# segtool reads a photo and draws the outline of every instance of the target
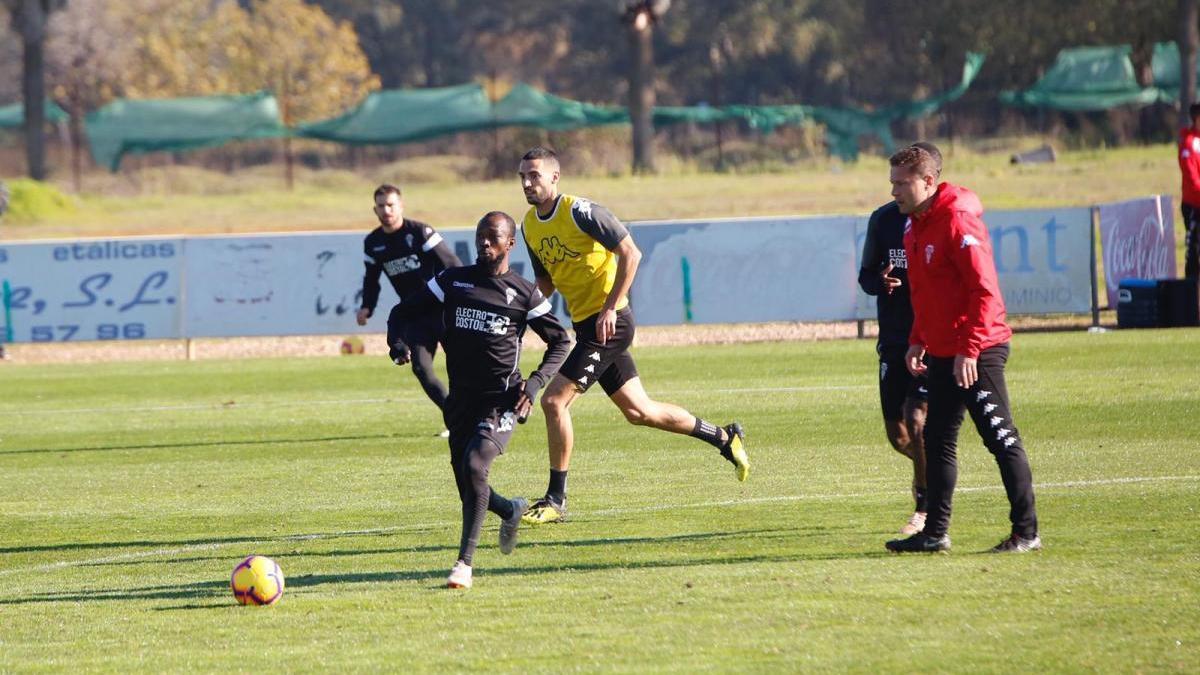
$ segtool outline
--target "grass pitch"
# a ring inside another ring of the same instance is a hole
[[[0,670],[209,671],[213,670],[782,671],[1195,671],[1200,668],[1199,435],[1200,330],[1018,335],[1008,372],[1015,413],[1032,458],[1045,551],[1002,557],[982,553],[1007,533],[1007,507],[994,463],[967,424],[960,445],[961,472],[949,555],[894,556],[882,548],[910,513],[909,464],[886,446],[878,411],[873,348],[868,341],[636,349],[648,391],[720,423],[738,417],[748,429],[753,473],[742,485],[715,452],[696,440],[628,426],[600,392],[589,393],[575,408],[577,444],[570,480],[571,523],[524,529],[515,555],[501,557],[495,544],[498,521],[490,515],[476,559],[475,589],[461,593],[441,588],[456,553],[460,515],[439,420],[408,372],[375,358],[0,367]],[[493,484],[504,494],[538,496],[546,484],[545,434],[540,416],[521,429],[493,471]],[[274,608],[239,607],[228,590],[228,574],[250,552],[272,556],[287,574],[287,593]]]

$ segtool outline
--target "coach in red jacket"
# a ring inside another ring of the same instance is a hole
[[[1200,278],[1200,103],[1193,103],[1189,108],[1191,126],[1180,130],[1179,162],[1182,178],[1181,210],[1186,234],[1185,265],[1185,277],[1192,279]]]
[[[1011,416],[1004,374],[1012,331],[1006,323],[1006,311],[996,274],[989,233],[981,218],[983,209],[977,195],[964,188],[938,181],[939,172],[933,157],[921,147],[910,146],[890,157],[892,194],[901,212],[909,216],[904,239],[914,317],[906,360],[910,372],[927,376],[928,410],[924,433],[927,465],[927,517],[924,531],[911,537],[887,542],[887,549],[898,552],[931,552],[948,550],[952,496],[957,478],[956,452],[957,436],[967,409],[985,445],[997,461],[1010,504],[1011,534],[992,550],[996,552],[1025,552],[1040,549],[1031,472],[1021,438]]]

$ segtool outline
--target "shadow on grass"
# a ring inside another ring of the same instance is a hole
[[[527,545],[526,549],[593,546],[654,546],[657,550],[652,558],[641,560],[617,560],[553,563],[531,566],[479,567],[482,573],[493,577],[545,575],[564,572],[602,572],[612,570],[636,570],[764,563],[795,563],[879,558],[890,555],[884,551],[843,551],[820,553],[758,553],[694,556],[679,553],[672,545],[689,542],[747,539],[760,540],[764,536],[801,538],[822,535],[832,528],[801,528],[695,533],[656,537],[599,538]],[[35,593],[19,598],[0,598],[0,606],[61,602],[123,601],[138,600],[189,600],[194,602],[156,609],[217,609],[230,606],[227,580],[186,583],[185,584]],[[448,569],[447,565],[432,569],[329,574],[309,574],[286,578],[286,587],[290,591],[333,584],[370,584],[404,582],[431,582],[431,588],[439,588]],[[410,549],[377,550],[373,553],[431,552],[455,550],[448,546],[423,546]],[[331,551],[300,556],[359,555],[360,551]],[[661,556],[672,553],[678,556],[672,559]]]
[[[300,543],[317,540],[326,540],[338,538],[392,536],[445,530],[445,526],[437,525],[385,528],[374,530],[331,532],[314,535],[308,534],[294,534],[199,538],[176,540],[144,540],[101,542],[79,542],[28,546],[0,547],[0,554],[28,553],[77,550],[97,550],[148,547],[161,548],[219,546],[228,544],[249,543]],[[98,565],[113,561],[97,561],[93,563],[70,563],[77,565]],[[148,551],[143,554],[149,558],[154,552]]]
[[[0,456],[28,454],[41,454],[120,451],[127,450],[149,450],[204,447],[278,445],[373,440],[399,438],[404,436],[393,434],[367,434],[369,435],[336,436],[280,439],[228,440],[150,444],[141,444],[64,448],[35,448],[0,451]],[[429,434],[420,434],[419,437],[426,438]]]

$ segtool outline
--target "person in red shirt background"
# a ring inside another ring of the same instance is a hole
[[[1200,103],[1193,103],[1189,108],[1189,116],[1192,126],[1180,129],[1179,162],[1182,178],[1181,209],[1186,236],[1185,255],[1185,277],[1192,279],[1200,278]]]
[[[965,410],[969,412],[986,447],[997,461],[1010,505],[1011,534],[991,551],[1021,553],[1041,549],[1031,471],[1019,432],[1012,419],[1004,373],[1012,332],[1006,322],[1006,310],[997,277],[988,229],[981,219],[983,208],[977,196],[967,189],[937,180],[940,172],[932,154],[914,144],[890,157],[892,194],[901,212],[909,216],[904,238],[914,318],[905,361],[911,373],[927,377],[928,407],[925,429],[927,518],[923,532],[885,543],[894,552],[933,552],[950,550],[949,529],[952,497],[957,478],[956,446]]]

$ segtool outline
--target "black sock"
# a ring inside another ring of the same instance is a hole
[[[719,449],[723,448],[725,444],[725,440],[722,436],[722,429],[709,422],[697,417],[695,427],[689,435],[704,441]]]
[[[500,495],[493,490],[489,497],[489,501],[488,510],[496,514],[501,518],[506,520],[512,517],[513,513],[513,506],[512,501]]]
[[[913,492],[916,504],[915,511],[925,513],[926,511],[926,489],[921,487],[913,486]]]
[[[547,496],[561,505],[565,502],[565,495],[567,476],[567,470],[561,471],[550,469],[550,474],[549,485],[547,491]]]

